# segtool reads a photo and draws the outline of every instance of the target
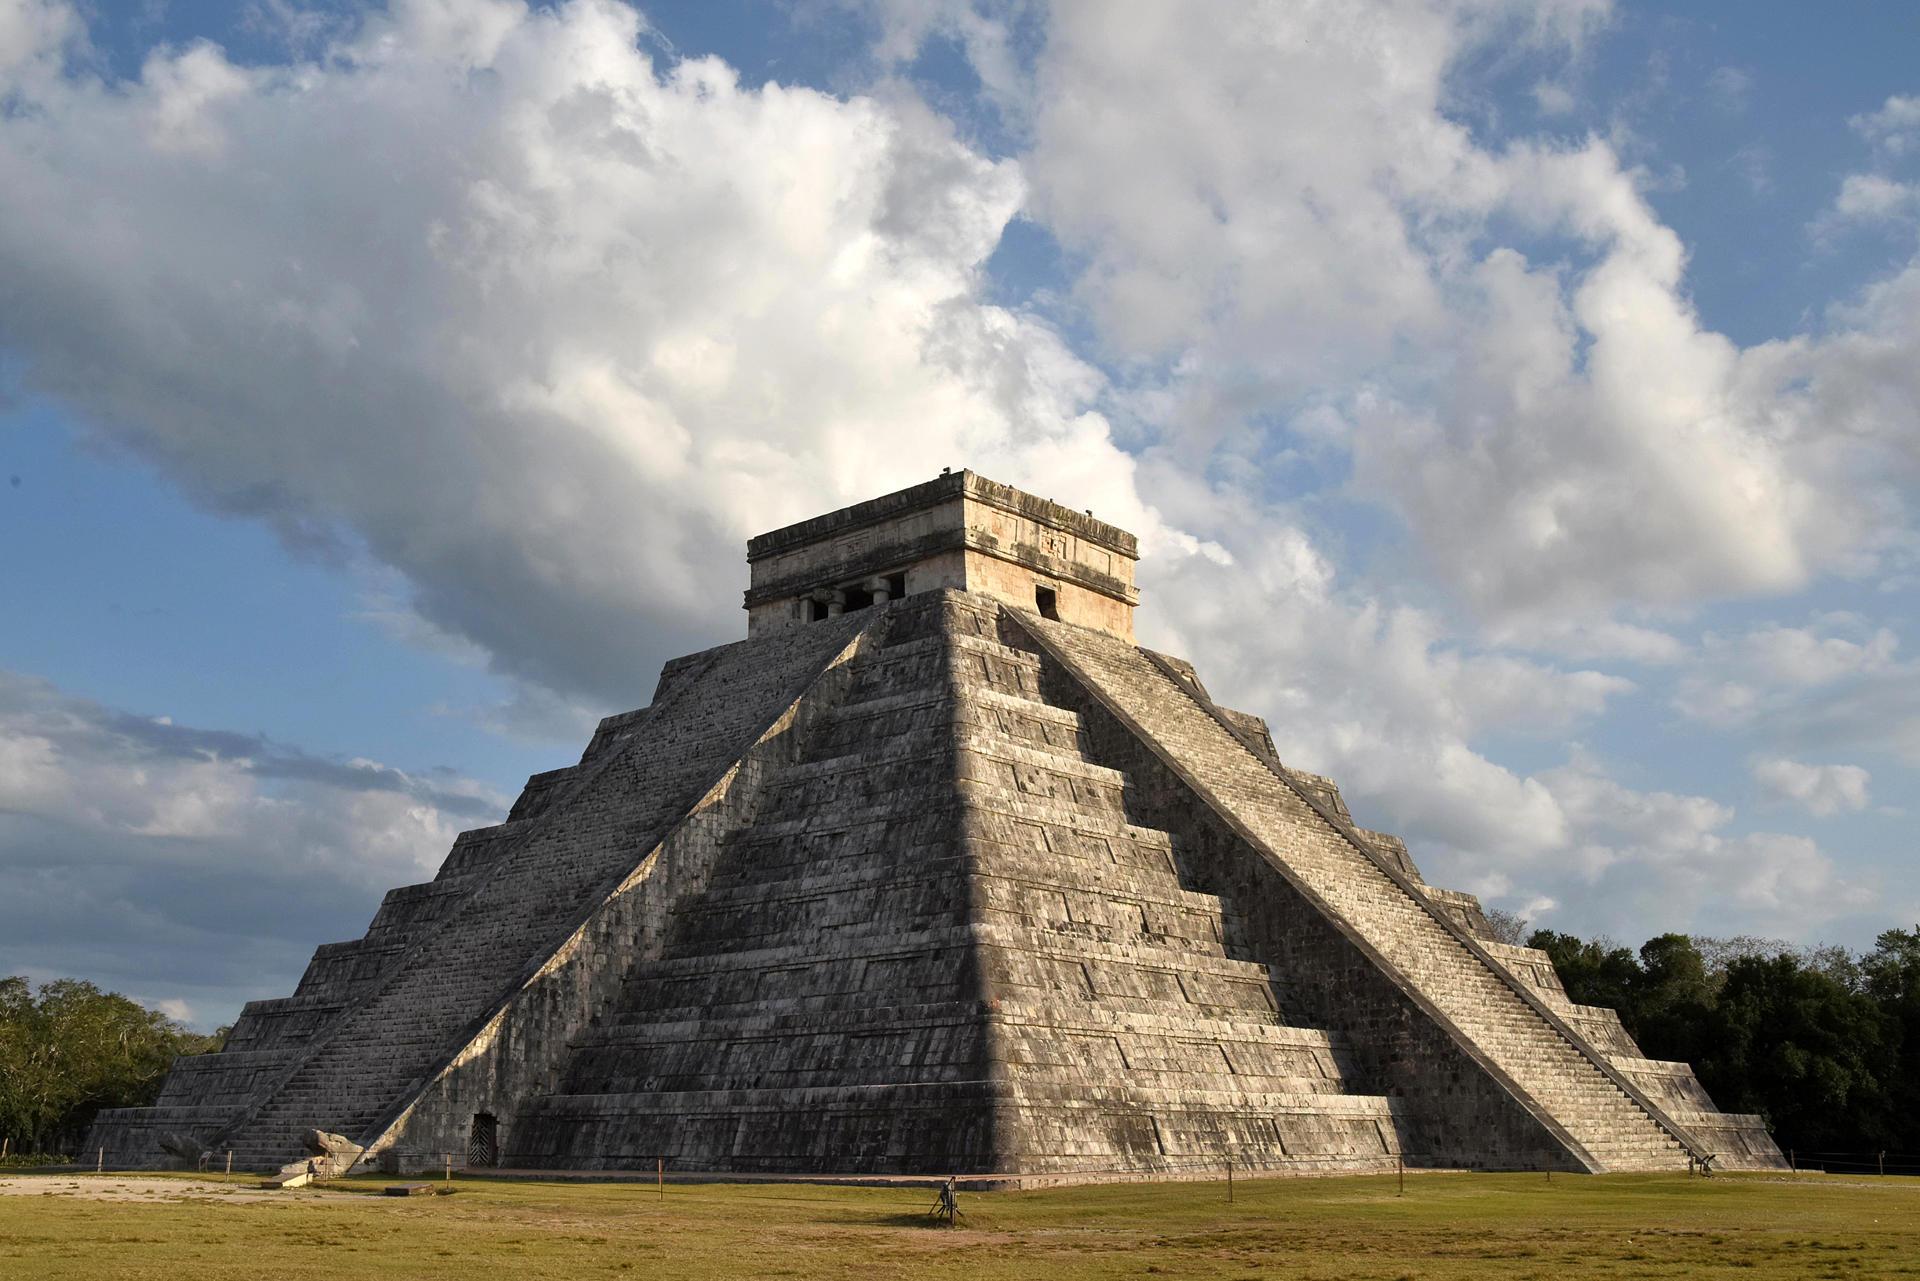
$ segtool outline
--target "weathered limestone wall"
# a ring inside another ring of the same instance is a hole
[[[971,700],[982,732],[963,737],[959,777],[975,825],[969,839],[978,853],[975,895],[996,1065],[1007,1081],[996,1153],[1004,1170],[1036,1174],[1217,1171],[1230,1159],[1241,1169],[1365,1169],[1390,1163],[1398,1146],[1390,1101],[1358,1092],[1347,1074],[1345,1042],[1282,1015],[1265,961],[1235,946],[1236,928],[1221,900],[1181,882],[1175,850],[1184,837],[1129,818],[1133,778],[1090,759],[1085,726],[1077,712],[1048,697],[1038,657],[1004,645],[998,608],[972,596],[954,610],[954,631],[974,635]]]
[[[758,1170],[976,1171],[991,1168],[992,1133],[977,965],[966,920],[968,867],[954,791],[950,702],[942,697],[947,661],[937,638],[917,626],[940,596],[928,594],[887,610],[885,643],[867,648],[851,665],[845,695],[825,709],[801,759],[786,761],[764,781],[758,821],[726,841],[704,892],[680,904],[664,953],[630,968],[617,1007],[580,1039],[557,1090],[524,1106],[507,1158],[521,1164],[614,1169],[667,1158],[676,1168]]]
[[[486,868],[472,893],[420,939],[340,1016],[301,1047],[288,1071],[269,1084],[264,1101],[210,1139],[248,1167],[272,1167],[297,1154],[300,1134],[310,1127],[359,1137],[473,1034],[501,996],[539,968],[608,888],[627,876],[697,799],[849,641],[863,620],[849,619],[689,656],[663,673],[663,697],[642,721],[646,732],[616,733],[580,769],[579,777],[541,813],[508,825],[522,829]]]
[[[1394,1147],[1413,1165],[1579,1169],[1562,1144],[1483,1071],[1379,966],[1236,835],[1131,733],[1057,667],[1048,672],[1050,700],[1073,707],[1082,720],[1094,758],[1124,771],[1133,784],[1129,793],[1131,822],[1177,833],[1174,856],[1182,883],[1226,903],[1235,949],[1265,960],[1288,1020],[1328,1029],[1339,1036],[1351,1069],[1352,1089],[1393,1098]]]
[[[1220,900],[1179,886],[1166,835],[1124,821],[1125,777],[1086,760],[1076,715],[1041,701],[1038,660],[999,643],[997,601],[949,591],[891,605],[885,640],[853,661],[851,685],[803,755],[768,780],[756,823],[722,849],[705,891],[682,902],[665,954],[634,967],[617,1009],[579,1039],[558,1091],[525,1106],[508,1145],[511,1162],[558,1166],[631,1166],[663,1157],[680,1169],[994,1173],[1067,1177],[1257,1167],[1309,1170],[1379,1168],[1396,1151],[1392,1102],[1351,1092],[1342,1040],[1280,1021],[1265,965],[1227,953]]]
[[[768,779],[801,756],[823,713],[841,697],[863,637],[857,635],[796,701],[692,807],[690,812],[560,946],[531,979],[503,999],[483,1025],[369,1141],[369,1157],[391,1150],[390,1163],[404,1168],[412,1161],[432,1167],[441,1153],[465,1153],[474,1115],[484,1113],[498,1118],[497,1140],[502,1151],[514,1152],[519,1130],[518,1112],[524,1100],[555,1090],[573,1043],[612,1011],[629,967],[660,955],[675,924],[677,910],[706,887],[720,852],[731,838],[750,828],[766,796]]]
[[[88,1144],[115,1165],[138,1166],[176,1163],[178,1158],[160,1147],[161,1137],[211,1141],[218,1132],[262,1103],[297,1064],[307,1047],[329,1030],[343,1012],[378,986],[388,969],[420,938],[474,890],[512,824],[462,833],[433,882],[389,890],[363,939],[318,946],[292,997],[248,1002],[219,1053],[177,1058],[152,1108],[104,1110],[96,1119]]]
[[[1097,633],[1026,616],[1018,623],[1119,725],[1311,904],[1385,974],[1501,1089],[1513,1097],[1586,1169],[1684,1168],[1688,1135],[1476,945],[1446,908],[1429,900],[1420,886],[1375,857],[1353,829],[1311,805],[1285,778],[1279,766],[1238,737],[1197,686],[1140,651]]]
[[[1035,608],[1037,586],[1053,591],[1061,619],[1130,638],[1138,595],[1132,580],[1138,545],[1132,535],[1082,513],[965,471],[756,537],[748,542],[752,581],[746,595],[750,637],[780,628],[807,625],[816,608],[858,609],[867,591],[884,582],[892,596],[950,589],[988,596],[1025,608]]]
[[[1133,635],[1133,605],[1103,592],[1089,589],[1073,579],[1039,569],[1040,558],[1011,561],[970,549],[964,555],[963,589],[1026,609],[1036,608],[1036,587],[1046,587],[1054,592],[1058,619],[1108,633],[1130,640]]]

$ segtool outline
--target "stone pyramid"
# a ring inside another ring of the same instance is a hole
[[[222,1053],[178,1061],[156,1107],[102,1113],[93,1142],[127,1165],[209,1149],[255,1168],[293,1160],[310,1128],[346,1135],[389,1169],[461,1165],[789,1173],[1001,1175],[1009,1182],[1217,1173],[1221,1169],[1312,1172],[1412,1166],[1605,1170],[1783,1166],[1758,1117],[1720,1114],[1686,1065],[1646,1060],[1611,1011],[1571,1004],[1544,953],[1495,942],[1472,896],[1426,886],[1398,839],[1356,827],[1332,782],[1282,765],[1263,721],[1215,704],[1190,665],[1132,643],[1134,537],[1090,517],[964,471],[759,537],[750,542],[749,639],[669,662],[649,707],[604,720],[577,765],[533,777],[503,824],[461,835],[434,881],[389,892],[363,939],[320,946],[293,996],[248,1004]]]

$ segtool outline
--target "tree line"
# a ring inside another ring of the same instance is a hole
[[[1860,955],[1832,946],[1801,950],[1773,940],[1660,934],[1634,951],[1609,939],[1589,940],[1545,930],[1531,931],[1525,942],[1550,954],[1572,1001],[1615,1009],[1646,1058],[1689,1063],[1722,1111],[1761,1114],[1783,1152],[1920,1155],[1920,928],[1888,930]],[[1509,917],[1501,924],[1516,937],[1525,927]]]
[[[0,977],[0,1135],[17,1158],[77,1152],[96,1113],[103,1108],[151,1105],[175,1056],[215,1051],[224,1043],[226,1028],[211,1035],[197,1034],[163,1013],[83,981],[67,979],[46,982],[36,991],[25,977]]]

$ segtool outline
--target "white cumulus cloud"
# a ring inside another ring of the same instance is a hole
[[[243,69],[210,44],[154,51],[134,82],[105,84],[78,66],[9,84],[21,109],[0,113],[0,340],[18,357],[26,386],[75,406],[102,437],[144,457],[205,504],[273,522],[294,546],[340,542],[402,572],[427,624],[480,645],[504,672],[620,707],[639,702],[660,659],[738,630],[743,540],[752,533],[964,464],[1038,488],[1154,535],[1159,527],[1090,399],[1101,379],[1035,319],[978,301],[981,266],[1024,196],[1018,166],[978,155],[927,109],[770,84],[750,89],[712,58],[659,66],[640,48],[641,15],[611,0],[574,0],[548,11],[496,0],[398,0],[305,62]]]
[[[1551,638],[1575,623],[1598,626],[1623,607],[1686,608],[1720,597],[1796,591],[1821,573],[1867,566],[1906,519],[1904,490],[1889,463],[1909,451],[1910,371],[1877,353],[1900,350],[1920,310],[1904,292],[1877,295],[1839,313],[1825,336],[1744,347],[1704,325],[1689,299],[1686,248],[1645,198],[1646,178],[1601,137],[1481,143],[1457,114],[1453,77],[1460,62],[1491,47],[1528,49],[1538,60],[1571,59],[1606,11],[1600,6],[1394,3],[1144,6],[1117,23],[1098,7],[1054,6],[1026,98],[1030,208],[1075,255],[1074,300],[1125,377],[1121,404],[1147,467],[1210,472],[1255,494],[1284,490],[1304,450],[1341,450],[1352,460],[1354,496],[1390,506],[1437,571],[1502,635]]]
[[[1865,768],[1852,765],[1810,765],[1782,757],[1757,760],[1752,765],[1753,778],[1773,798],[1796,802],[1817,817],[1863,810],[1869,803],[1870,774]]]
[[[328,760],[254,736],[180,725],[103,706],[21,673],[0,671],[0,860],[8,892],[0,898],[0,971],[85,976],[139,995],[229,1017],[241,1000],[291,988],[315,943],[361,934],[385,888],[429,879],[461,830],[499,820],[508,800],[482,784],[442,774],[412,775],[368,760]]]
[[[1888,97],[1879,109],[1851,117],[1848,124],[1876,147],[1894,155],[1903,155],[1920,147],[1920,96],[1894,94]]]

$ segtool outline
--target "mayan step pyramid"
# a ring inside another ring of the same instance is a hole
[[[1472,896],[1426,886],[1398,839],[1356,827],[1332,782],[1282,765],[1262,720],[1215,704],[1190,665],[1132,643],[1134,537],[1090,517],[964,471],[752,539],[748,639],[669,662],[649,707],[604,720],[577,765],[533,777],[503,824],[462,834],[433,882],[390,891],[363,939],[320,946],[293,996],[248,1004],[222,1053],[178,1061],[156,1107],[102,1113],[92,1145],[136,1166],[205,1148],[257,1169],[296,1159],[310,1128],[349,1136],[387,1169],[461,1165],[775,1173],[1002,1175],[1010,1182],[1258,1170],[1317,1172],[1416,1166],[1600,1171],[1784,1165],[1758,1117],[1720,1114],[1686,1065],[1644,1059],[1612,1011],[1571,1004],[1544,953],[1496,942]]]

